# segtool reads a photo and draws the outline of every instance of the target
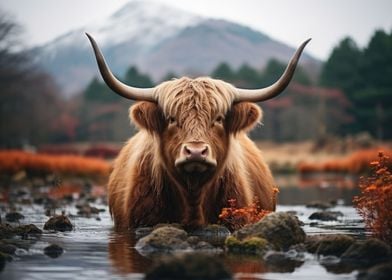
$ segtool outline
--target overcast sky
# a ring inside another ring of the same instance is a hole
[[[346,36],[351,36],[361,47],[367,44],[375,29],[383,29],[389,33],[392,29],[392,0],[386,0],[249,0],[152,0],[159,1],[201,15],[217,18],[221,18],[241,23],[263,32],[272,37],[295,47],[306,38],[312,37],[313,39],[307,50],[311,54],[321,59],[326,59],[335,45]],[[68,31],[104,18],[118,9],[130,0],[0,0],[0,8],[9,13],[25,27],[25,45],[30,46],[44,43]]]

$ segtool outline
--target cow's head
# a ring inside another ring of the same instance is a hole
[[[243,131],[249,131],[261,119],[261,110],[254,103],[270,99],[281,93],[288,85],[294,73],[297,63],[302,52],[309,40],[305,41],[298,49],[290,61],[285,71],[279,80],[267,88],[252,90],[236,88],[225,82],[208,78],[201,78],[195,79],[183,78],[165,82],[153,88],[137,88],[126,85],[115,78],[107,66],[102,54],[93,38],[87,34],[92,44],[100,71],[104,80],[111,89],[125,98],[140,101],[131,107],[131,118],[138,127],[146,130],[159,141],[161,154],[164,163],[169,172],[188,181],[198,181],[210,178],[221,168],[227,156],[231,136]]]

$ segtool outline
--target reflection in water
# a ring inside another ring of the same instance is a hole
[[[111,263],[116,273],[124,275],[134,273],[144,273],[150,268],[152,264],[160,261],[164,258],[168,258],[168,254],[154,254],[143,256],[134,248],[135,244],[135,237],[133,233],[127,232],[117,232],[113,231],[110,235],[108,247],[109,257]],[[204,254],[213,255],[222,260],[225,265],[232,273],[237,274],[239,273],[244,274],[257,274],[269,272],[293,272],[296,268],[301,266],[303,261],[294,260],[283,254],[264,260],[262,256],[251,256],[235,254],[225,254],[221,252],[213,251],[203,251]],[[183,254],[192,254],[197,252],[177,252],[176,256]]]
[[[139,273],[143,273],[152,265],[152,260],[147,258],[140,255],[134,247],[135,243],[135,237],[133,233],[129,232],[117,232],[113,231],[110,235],[109,239],[108,250],[110,260],[116,272],[120,274]]]
[[[313,201],[322,201],[326,202],[342,200],[347,205],[351,205],[353,197],[359,194],[359,189],[357,185],[358,178],[352,176],[341,174],[318,174],[314,175],[300,176],[297,174],[279,175],[275,176],[277,185],[279,186],[278,204],[285,205],[296,205],[307,204]]]

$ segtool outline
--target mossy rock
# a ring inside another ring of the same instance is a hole
[[[270,247],[267,240],[264,239],[259,237],[253,237],[247,238],[243,240],[239,240],[235,237],[234,236],[230,236],[226,238],[225,245],[229,252],[245,254],[252,254],[263,255],[267,252]]]
[[[291,214],[283,212],[276,212],[267,215],[262,219],[258,222],[254,224],[248,225],[237,231],[233,233],[233,236],[240,240],[243,240],[252,237],[257,237],[265,239],[272,245],[274,249],[279,250],[287,250],[290,246],[301,243],[305,242],[305,233],[301,227],[301,224],[297,217]]]
[[[163,226],[154,230],[149,234],[143,238],[139,239],[135,246],[138,251],[149,253],[147,252],[164,251],[168,251],[183,250],[191,248],[187,240],[188,234],[184,230],[169,226]]]

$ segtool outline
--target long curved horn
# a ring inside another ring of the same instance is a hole
[[[265,88],[259,89],[237,89],[237,95],[234,102],[241,102],[245,101],[252,102],[259,102],[267,100],[273,98],[278,95],[287,87],[293,76],[296,68],[297,64],[302,52],[306,45],[311,39],[308,39],[300,45],[300,46],[296,51],[291,59],[282,76],[272,85]]]
[[[93,48],[99,69],[103,79],[110,88],[115,92],[121,96],[125,98],[133,100],[146,101],[156,102],[156,98],[154,98],[153,92],[154,88],[139,88],[133,87],[126,85],[117,79],[112,73],[106,63],[104,57],[99,48],[97,44],[93,38],[90,34],[86,33],[87,36],[90,41]]]

